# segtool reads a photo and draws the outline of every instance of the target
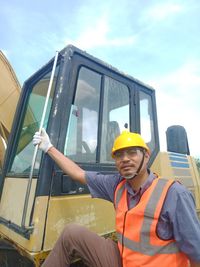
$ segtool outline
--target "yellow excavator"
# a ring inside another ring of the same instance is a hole
[[[0,73],[1,77],[0,82],[0,169],[2,168],[4,156],[8,141],[8,137],[11,130],[12,124],[13,119],[18,101],[21,90],[21,88],[13,69],[6,57],[3,53],[4,52],[0,51]]]
[[[112,236],[114,232],[114,210],[111,204],[103,200],[91,199],[87,186],[74,182],[69,176],[62,172],[54,162],[45,154],[32,145],[32,137],[35,131],[44,127],[48,133],[54,146],[80,165],[83,169],[106,173],[116,173],[115,165],[110,155],[111,147],[116,136],[125,129],[135,132],[141,133],[151,150],[150,168],[162,176],[179,180],[192,191],[196,202],[197,213],[200,217],[200,179],[194,159],[190,155],[186,131],[182,126],[172,126],[167,129],[167,152],[160,152],[156,105],[155,90],[151,87],[77,48],[69,44],[61,52],[56,52],[55,56],[34,74],[26,80],[21,91],[12,69],[2,54],[1,69],[6,68],[10,70],[9,74],[5,71],[4,77],[0,84],[1,94],[5,95],[4,100],[1,96],[1,156],[0,160],[2,167],[0,179],[0,267],[39,267],[51,250],[65,225],[72,222],[81,224],[103,236]],[[75,259],[73,266],[84,266]],[[11,85],[7,86],[7,80],[12,80]]]

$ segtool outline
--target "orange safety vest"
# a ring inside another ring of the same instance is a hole
[[[158,237],[156,230],[156,228],[162,207],[168,190],[174,181],[161,178],[156,178],[149,187],[143,194],[138,204],[131,209],[128,209],[127,200],[127,190],[125,186],[126,180],[124,179],[119,183],[116,189],[115,194],[116,223],[116,230],[118,238],[118,245],[122,259],[123,267],[155,267],[159,266],[166,267],[189,267],[189,261],[185,254],[180,251],[177,246],[175,240],[172,239],[168,240],[163,240]]]

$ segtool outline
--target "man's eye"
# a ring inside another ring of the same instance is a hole
[[[117,153],[117,151],[114,155],[116,158],[117,156],[117,158],[122,156],[122,153]]]
[[[137,152],[137,150],[136,149],[132,149],[127,152],[130,154],[136,154]]]

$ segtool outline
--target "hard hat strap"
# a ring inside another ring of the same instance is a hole
[[[145,153],[143,149],[142,152],[143,156],[141,162],[135,175],[134,176],[134,177],[138,175],[140,172],[144,162],[144,159]]]

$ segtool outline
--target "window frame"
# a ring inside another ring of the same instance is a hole
[[[13,121],[12,129],[10,135],[10,141],[8,146],[7,149],[4,162],[5,162],[3,169],[3,176],[6,176],[12,178],[16,178],[18,177],[23,178],[27,178],[29,175],[26,173],[14,173],[9,171],[14,161],[14,159],[18,145],[19,140],[21,131],[24,121],[28,104],[32,90],[37,83],[46,75],[50,72],[51,73],[53,65],[54,59],[54,57],[45,67],[41,69],[32,76],[24,83],[17,107],[15,115]],[[57,63],[57,67],[62,64],[61,63],[61,57],[59,57]],[[50,110],[49,117],[51,117],[51,111],[53,104],[54,100],[54,96],[52,99],[51,109]],[[55,95],[58,80],[58,76],[55,82],[55,89],[54,93]],[[34,178],[38,177],[38,173],[33,175]],[[58,75],[59,77],[60,68],[59,66]],[[48,119],[47,126],[48,128],[49,121]]]
[[[61,129],[58,141],[57,148],[62,152],[64,152],[65,140],[69,123],[71,104],[74,103],[74,98],[76,93],[76,89],[79,70],[81,67],[85,67],[102,75],[102,79],[100,95],[100,104],[99,121],[97,147],[97,157],[96,162],[89,163],[87,162],[78,162],[78,165],[82,168],[87,171],[93,171],[100,172],[104,174],[109,174],[117,172],[116,167],[114,162],[104,163],[100,163],[101,131],[102,133],[102,113],[103,105],[104,83],[104,77],[105,75],[127,86],[129,90],[130,94],[130,103],[132,103],[129,110],[130,114],[130,126],[132,123],[131,131],[134,125],[135,128],[138,124],[136,121],[135,88],[135,82],[129,78],[125,77],[124,74],[118,72],[113,67],[113,69],[109,66],[103,64],[99,61],[89,57],[84,56],[84,54],[74,51],[71,62],[70,70],[66,78],[68,82],[67,90],[63,90],[63,98],[59,109],[67,108],[66,112],[62,112],[62,116],[60,120],[64,121],[67,127]],[[52,196],[76,194],[88,194],[89,192],[87,185],[83,185],[77,182],[73,183],[77,189],[77,191],[71,192],[63,192],[61,188],[67,188],[68,185],[71,184],[71,178],[67,175],[62,172],[57,165],[54,165],[54,176],[52,186],[51,194]],[[131,116],[132,112],[133,116]]]
[[[102,87],[101,89],[102,79],[102,75],[95,70],[87,67],[89,66],[81,65],[78,68],[77,72],[76,81],[73,94],[73,99],[71,105],[72,108],[72,105],[76,107],[75,102],[77,95],[77,90],[81,90],[78,87],[79,77],[81,69],[86,69],[87,71],[91,71],[94,73],[95,73],[100,76],[100,84],[98,102],[97,122],[97,133],[96,131],[97,136],[96,140],[98,144],[98,132],[99,118],[100,109],[101,95]],[[71,120],[70,118],[72,113],[70,107],[70,113],[68,117],[68,121],[66,129],[66,135],[67,137],[68,133]],[[87,108],[87,106],[83,107],[81,108],[83,108],[81,114],[81,118],[83,123],[84,108]],[[96,151],[96,156],[94,157],[94,161],[91,161],[90,164],[95,163],[96,163],[97,159],[97,153]],[[83,161],[75,161],[79,164],[86,163]],[[65,143],[64,144],[63,153],[66,154],[65,152],[66,142]],[[64,137],[65,141],[66,141],[66,137],[65,138]],[[80,129],[83,130],[83,127]],[[83,131],[82,132],[83,134]]]
[[[151,98],[152,115],[153,121],[154,137],[155,145],[154,150],[151,151],[151,154],[150,159],[148,165],[150,168],[160,149],[159,140],[158,126],[157,115],[156,106],[155,95],[155,91],[152,87],[151,90],[144,86],[140,84],[137,84],[136,91],[136,102],[138,103],[137,108],[137,112],[139,120],[138,121],[138,132],[141,133],[141,129],[140,120],[141,120],[140,113],[140,92],[142,92],[149,96],[150,100]]]

